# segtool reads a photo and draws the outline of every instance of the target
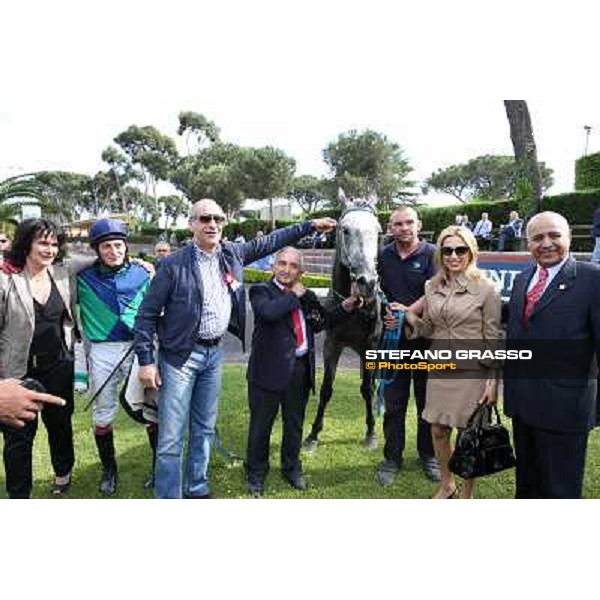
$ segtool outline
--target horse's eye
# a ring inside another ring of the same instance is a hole
[[[349,229],[347,227],[343,227],[342,232],[343,230],[344,235],[347,235],[349,233]]]

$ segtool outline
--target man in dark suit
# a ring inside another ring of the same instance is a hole
[[[524,378],[512,376],[510,368],[505,369],[504,400],[506,414],[512,417],[516,457],[516,498],[581,498],[588,434],[595,422],[596,380],[590,373],[600,336],[600,267],[591,263],[577,262],[569,256],[570,234],[568,222],[558,213],[544,212],[532,217],[527,228],[528,248],[536,263],[521,273],[515,280],[509,304],[509,317],[507,329],[507,344],[528,344],[544,354],[543,361],[547,366],[553,362],[558,368],[527,373]],[[580,369],[576,379],[565,372],[568,367]]]
[[[269,469],[269,451],[271,431],[280,405],[282,409],[283,433],[281,452],[281,468],[284,479],[295,489],[305,490],[307,485],[302,474],[300,452],[305,410],[310,390],[315,390],[315,372],[314,334],[345,319],[357,304],[357,299],[351,296],[329,311],[324,310],[314,293],[303,286],[300,280],[303,272],[302,255],[297,249],[289,247],[281,250],[276,254],[273,266],[274,277],[268,282],[256,284],[250,288],[250,301],[255,315],[255,324],[247,373],[250,414],[246,467],[249,493],[256,497],[261,496],[264,489],[264,481]]]

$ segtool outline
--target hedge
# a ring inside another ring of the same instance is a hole
[[[454,223],[456,213],[467,214],[471,222],[476,223],[479,219],[482,212],[488,212],[491,220],[495,227],[507,222],[510,210],[518,210],[516,201],[512,200],[505,201],[469,202],[465,204],[437,207],[416,206],[417,210],[423,223],[423,231],[433,231],[436,237],[444,227]],[[600,187],[596,189],[579,190],[562,194],[544,197],[542,201],[542,210],[552,210],[565,216],[571,225],[592,225],[594,210],[600,206]],[[313,213],[313,217],[329,216],[337,219],[340,215],[340,210],[331,209]],[[384,232],[390,217],[390,212],[380,212],[378,216]]]
[[[600,188],[600,153],[595,153],[579,158],[575,163],[575,190],[587,190]]]
[[[330,288],[331,279],[329,276],[321,275],[304,275],[302,278],[302,282],[306,287],[315,288]],[[249,284],[266,281],[270,279],[272,275],[272,272],[249,268],[244,268],[244,282]]]
[[[600,189],[596,189],[580,190],[553,196],[544,197],[542,205],[544,210],[551,210],[559,213],[566,217],[571,225],[592,225],[593,219],[593,214],[596,208],[600,207]]]

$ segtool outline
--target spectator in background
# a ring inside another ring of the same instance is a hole
[[[481,219],[477,222],[473,230],[473,233],[480,247],[489,248],[489,244],[493,227],[493,223],[491,221],[487,212],[483,212],[481,215]]]
[[[468,216],[466,213],[462,216],[462,220],[461,225],[466,228],[472,231],[473,227],[472,221],[471,223]]]
[[[395,239],[392,227],[393,223],[391,217],[390,220],[387,225],[385,234],[382,242],[382,246],[385,246],[389,244],[395,240]]]
[[[320,248],[325,248],[327,241],[327,234],[325,233],[315,232],[312,237],[311,244],[313,249]]]
[[[520,240],[522,237],[523,221],[524,220],[520,219],[517,211],[511,211],[509,214],[509,222],[505,225],[501,225],[501,226],[498,238],[498,251],[504,251],[507,241],[512,246],[516,240]]]
[[[459,213],[455,217],[455,225],[458,226],[462,226],[463,222],[463,215]]]
[[[600,206],[595,211],[593,217],[593,235],[595,239],[595,247],[594,247],[591,259],[592,262],[600,263]]]
[[[10,250],[10,240],[5,233],[0,232],[0,266],[4,261],[4,254]]]
[[[154,250],[154,254],[156,259],[155,266],[158,267],[163,259],[171,253],[171,247],[169,243],[165,241],[160,241],[155,244]]]
[[[249,268],[253,268],[265,271],[270,271],[272,267],[274,260],[274,255],[271,254],[263,257],[252,263],[248,265]],[[258,230],[256,233],[255,239],[259,239],[265,236],[263,230]]]

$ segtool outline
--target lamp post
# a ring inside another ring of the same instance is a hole
[[[587,125],[583,127],[586,133],[586,138],[585,151],[584,156],[587,156],[588,152],[589,144],[589,138],[592,127]]]

